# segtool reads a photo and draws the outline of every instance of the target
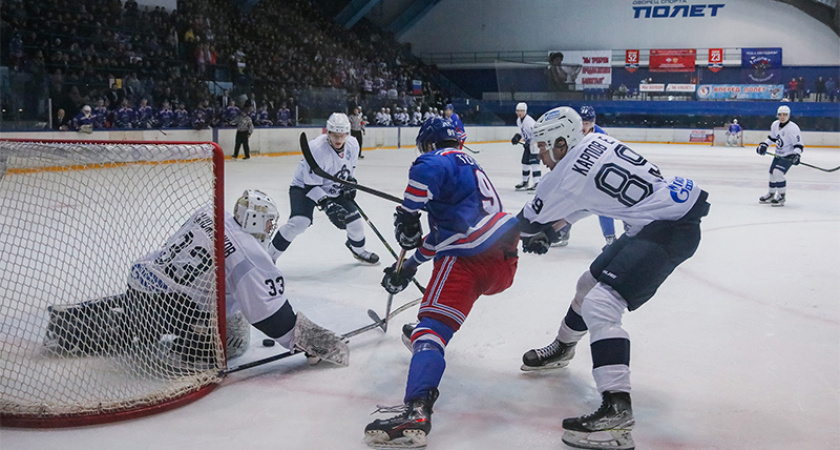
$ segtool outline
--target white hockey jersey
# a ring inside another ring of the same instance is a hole
[[[185,224],[168,239],[164,247],[149,253],[135,262],[130,272],[128,285],[135,290],[153,294],[171,292],[177,292],[189,297],[200,307],[208,310],[215,307],[213,292],[215,277],[213,269],[213,231],[212,208],[204,207],[195,212]],[[229,316],[240,309],[250,324],[264,320],[280,309],[285,302],[285,282],[282,272],[274,265],[266,251],[254,237],[244,232],[230,213],[224,212],[225,228],[225,291],[226,311]]]
[[[337,154],[330,145],[327,139],[327,135],[323,134],[310,141],[309,146],[315,161],[324,171],[341,179],[347,179],[354,176],[360,150],[358,142],[354,137],[348,136],[342,152]],[[340,194],[342,185],[319,176],[314,173],[305,159],[302,159],[295,172],[291,185],[302,188],[314,187],[307,192],[307,197],[316,202],[325,195],[334,198]]]
[[[784,126],[780,126],[780,121],[776,119],[771,126],[770,134],[764,142],[770,145],[776,145],[776,155],[780,157],[788,156],[797,153],[801,154],[803,151],[803,143],[801,137],[801,131],[797,124],[792,121],[788,121]]]
[[[584,137],[548,174],[544,175],[536,190],[534,198],[524,206],[522,214],[530,223],[551,224],[562,218],[571,223],[591,214],[615,218],[624,222],[627,227],[626,233],[630,236],[637,234],[644,226],[656,220],[677,220],[687,213],[699,197],[701,190],[692,180],[679,177],[663,178],[657,167],[616,139],[604,134],[593,133]]]
[[[535,120],[531,116],[526,114],[524,118],[517,117],[516,121],[517,125],[521,130],[522,140],[530,143],[530,147],[529,149],[531,154],[538,154],[539,150],[534,139],[533,128],[535,124]]]

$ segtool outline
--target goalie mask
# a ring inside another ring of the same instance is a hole
[[[242,196],[238,199],[234,208],[234,218],[246,233],[250,234],[256,238],[261,244],[266,245],[269,241],[276,226],[276,221],[279,215],[278,211],[274,202],[268,195],[259,190],[249,189],[244,192]]]
[[[536,122],[533,128],[534,138],[535,142],[546,142],[549,148],[555,145],[557,139],[562,138],[564,139],[569,149],[573,148],[584,136],[581,116],[570,107],[559,107],[551,110],[542,115]]]
[[[351,129],[350,121],[346,114],[342,113],[332,113],[328,119],[326,124],[327,138],[330,145],[337,153],[343,152],[345,143]]]

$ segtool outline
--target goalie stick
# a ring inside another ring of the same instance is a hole
[[[809,164],[801,161],[800,162],[799,164],[808,167],[819,170],[825,172],[834,172],[838,170],[840,170],[840,166],[834,168],[828,169]],[[777,157],[777,155],[771,152],[769,152],[765,153],[774,157]]]
[[[309,146],[306,135],[303,131],[300,136],[300,147],[304,157],[313,172],[317,175],[335,182],[356,188],[358,190],[371,194],[380,198],[400,204],[402,203],[402,199],[392,195],[363,185],[339,178],[326,172],[317,164]]]
[[[251,368],[260,366],[298,354],[302,354],[305,352],[297,351],[289,351],[222,370],[218,373],[220,377]],[[375,316],[374,322],[346,333],[340,336],[341,339],[347,339],[377,328],[381,328],[385,321],[384,319],[379,319],[374,312],[372,318]],[[390,315],[392,317],[420,303],[423,297],[419,297],[401,306],[392,312]],[[371,315],[372,310],[369,310],[367,314]]]

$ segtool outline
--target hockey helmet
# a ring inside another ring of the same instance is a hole
[[[738,124],[738,120],[737,119],[733,119],[733,124]]]
[[[234,208],[234,217],[237,222],[245,232],[254,236],[262,245],[267,245],[272,234],[273,234],[279,214],[276,206],[273,200],[266,194],[259,190],[247,189],[237,201]]]
[[[331,114],[326,123],[327,137],[329,144],[335,151],[339,153],[343,151],[347,136],[350,132],[351,128],[349,119],[346,114],[337,112]]]
[[[425,153],[433,149],[449,147],[457,147],[458,143],[457,131],[451,121],[436,117],[431,117],[424,122],[421,126],[416,139],[416,143],[417,147],[421,153]]]
[[[790,107],[786,105],[782,105],[778,107],[777,112],[777,116],[780,114],[785,114],[790,115],[791,113]]]
[[[580,107],[580,116],[582,121],[587,122],[596,122],[596,114],[594,108],[587,105],[585,105]]]
[[[569,149],[575,146],[583,137],[582,117],[570,107],[559,107],[551,110],[542,115],[536,122],[533,128],[534,138],[535,142],[546,142],[549,147],[553,147],[557,139],[562,138],[564,139]]]
[[[527,112],[527,104],[524,102],[519,102],[516,106],[516,111],[522,111]]]

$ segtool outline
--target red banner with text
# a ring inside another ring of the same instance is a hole
[[[712,72],[716,72],[720,71],[723,67],[723,49],[717,48],[715,49],[709,49],[709,54],[708,67]]]
[[[636,71],[639,67],[639,49],[628,49],[626,51],[625,62],[625,66],[628,71],[632,73]]]
[[[651,49],[649,59],[649,70],[652,72],[690,72],[695,71],[696,49]]]

